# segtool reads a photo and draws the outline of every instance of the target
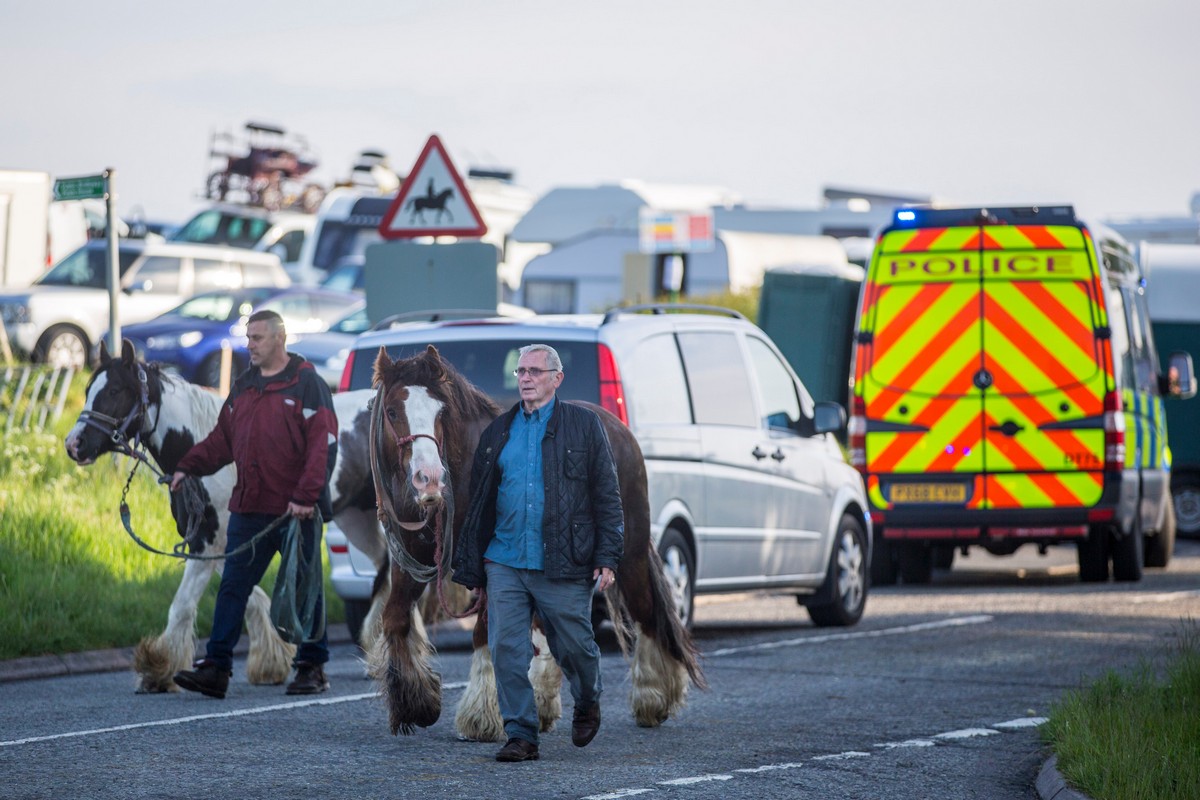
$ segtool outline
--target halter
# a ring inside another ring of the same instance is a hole
[[[419,438],[427,438],[434,442],[446,475],[451,474],[445,463],[442,441],[431,435],[422,433],[399,437],[384,415],[384,386],[381,382],[375,398],[370,401],[371,419],[370,459],[377,500],[377,517],[385,529],[389,555],[393,562],[414,580],[424,584],[436,580],[437,595],[443,611],[455,618],[462,618],[480,612],[485,601],[482,590],[473,605],[461,614],[450,609],[444,597],[444,577],[450,572],[449,564],[453,548],[453,488],[447,479],[443,502],[434,519],[435,564],[429,566],[418,560],[405,548],[402,538],[394,533],[392,526],[395,525],[414,533],[422,533],[429,525],[429,518],[415,523],[399,520],[390,488],[381,479],[380,456],[383,450],[383,429],[386,425],[400,453]],[[452,530],[445,530],[447,516]]]
[[[84,425],[95,429],[109,437],[115,450],[143,461],[146,457],[139,451],[141,430],[145,423],[145,416],[150,404],[149,397],[148,376],[143,366],[139,363],[137,367],[140,392],[138,401],[130,410],[123,420],[104,414],[93,409],[83,409],[78,418]],[[134,420],[141,417],[141,421],[134,430],[131,445],[130,440],[130,430]],[[156,416],[155,429],[158,420]]]

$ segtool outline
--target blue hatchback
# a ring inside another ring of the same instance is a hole
[[[147,322],[122,327],[122,335],[133,342],[139,354],[149,361],[157,361],[169,367],[191,382],[212,387],[220,383],[222,350],[227,347],[231,352],[231,376],[236,376],[249,365],[245,333],[246,318],[258,310],[274,310],[283,317],[290,336],[323,331],[362,300],[359,294],[308,288],[291,288],[256,287],[210,292],[194,296],[175,308]]]

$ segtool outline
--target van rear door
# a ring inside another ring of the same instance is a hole
[[[927,504],[975,509],[1091,506],[1099,500],[1103,486],[1105,390],[1110,384],[1103,333],[1107,328],[1093,246],[1082,228],[1068,225],[983,225],[890,229],[881,236],[864,291],[855,374],[866,413],[865,455],[868,487],[874,506],[888,508]]]

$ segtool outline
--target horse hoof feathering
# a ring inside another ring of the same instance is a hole
[[[373,368],[377,394],[372,414],[371,465],[391,563],[390,582],[377,582],[376,587],[390,592],[382,613],[379,637],[372,652],[372,669],[387,703],[392,732],[408,733],[429,723],[431,708],[440,709],[440,680],[427,664],[432,650],[415,606],[427,582],[439,585],[448,572],[453,537],[460,529],[468,507],[472,458],[481,433],[500,413],[499,407],[429,346],[423,354],[394,362],[382,347]],[[651,728],[678,714],[684,706],[689,683],[706,688],[695,645],[681,621],[651,537],[646,471],[641,451],[631,431],[614,416],[597,405],[582,403],[600,415],[617,465],[625,522],[624,554],[616,587],[605,593],[621,650],[631,661],[631,703],[636,724]],[[487,639],[486,614],[477,614],[472,640],[474,649],[468,683],[455,712],[455,726],[461,739],[504,742]],[[541,728],[548,731],[562,715],[560,696],[562,673],[544,648],[531,666]],[[441,493],[422,491],[434,475],[440,475]]]

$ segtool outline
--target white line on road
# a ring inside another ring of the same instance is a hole
[[[805,645],[906,634],[943,628],[989,623],[995,619],[992,615],[974,615],[966,617],[962,617],[890,628],[810,636],[802,638],[765,642],[753,645],[718,649],[706,654],[705,658],[710,658],[760,650],[766,650]]]
[[[4,747],[56,740],[89,736],[154,727],[178,725],[207,720],[241,717],[314,706],[326,706],[380,697],[377,692],[297,701],[209,714],[198,715],[95,729],[40,736],[0,742],[0,747]],[[443,690],[460,689],[466,686],[465,682],[444,684]]]

